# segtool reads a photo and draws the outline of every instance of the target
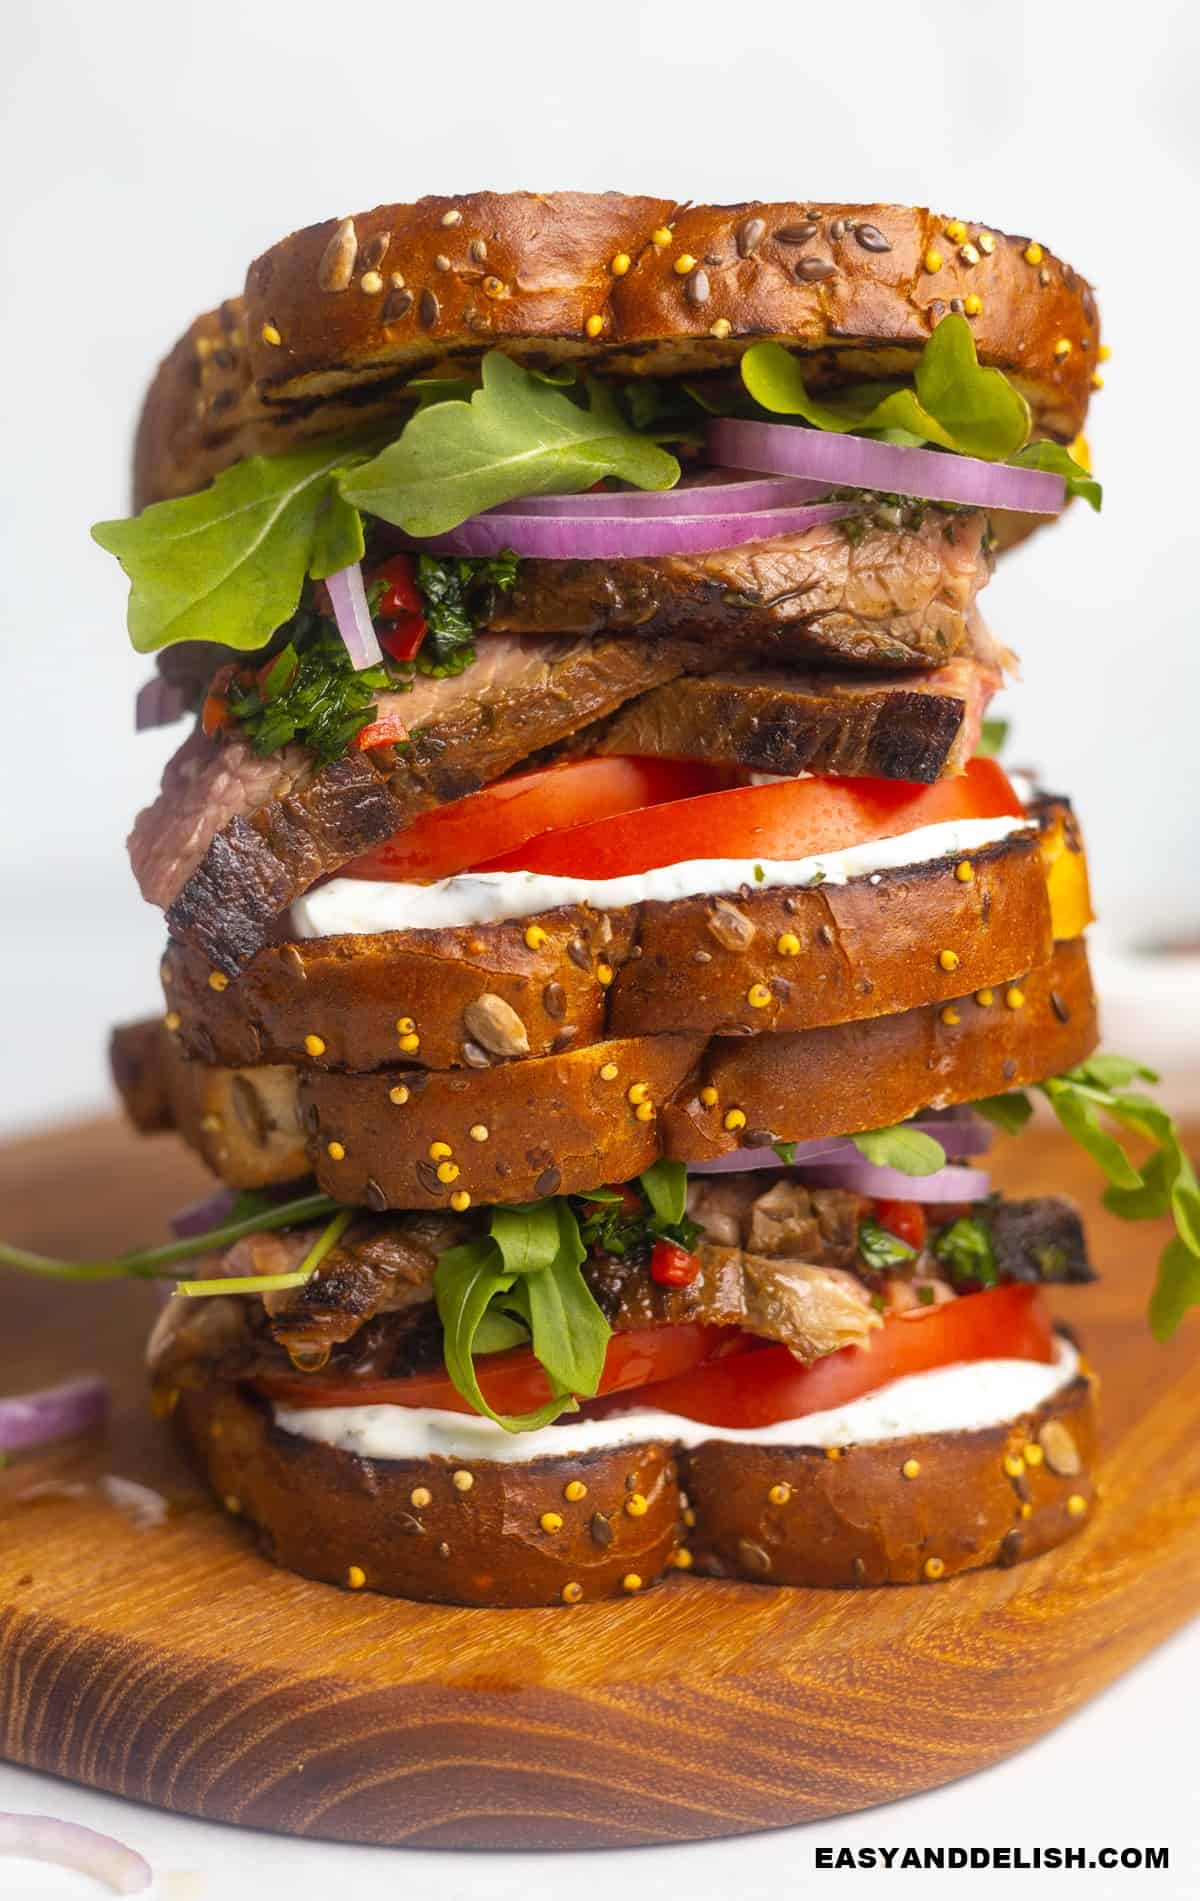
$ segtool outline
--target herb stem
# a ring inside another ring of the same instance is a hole
[[[114,1259],[82,1263],[73,1263],[0,1243],[0,1264],[49,1278],[84,1281],[124,1278],[166,1278],[179,1262],[198,1257],[255,1233],[299,1225],[337,1211],[339,1204],[324,1194],[314,1193],[206,1231],[156,1248],[136,1250]]]
[[[237,1277],[224,1277],[178,1282],[174,1291],[176,1296],[198,1297],[231,1294],[259,1294],[283,1291],[303,1285],[310,1280],[321,1263],[336,1244],[357,1211],[352,1207],[341,1209],[331,1220],[295,1270],[280,1274]]]

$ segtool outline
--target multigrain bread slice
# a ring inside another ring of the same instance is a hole
[[[751,201],[731,206],[690,205],[668,198],[605,193],[482,193],[422,198],[312,225],[283,240],[250,265],[244,293],[196,320],[161,366],[146,400],[135,448],[135,506],[200,488],[220,469],[247,455],[278,450],[397,411],[409,380],[443,365],[467,365],[495,346],[537,368],[572,361],[617,377],[697,375],[735,362],[749,342],[775,337],[804,352],[813,386],[907,372],[942,313],[962,307],[971,323],[981,362],[1006,372],[1029,399],[1039,432],[1068,443],[1082,428],[1100,339],[1091,286],[1038,242],[919,207]]]
[[[1019,982],[863,1022],[749,1037],[657,1036],[608,1039],[585,1049],[477,1070],[432,1071],[398,1067],[367,1074],[272,1066],[237,1070],[187,1061],[169,1030],[132,1026],[114,1034],[114,1070],[131,1116],[150,1105],[143,1129],[173,1126],[229,1186],[248,1187],[301,1179],[310,1173],[337,1200],[375,1208],[462,1208],[586,1190],[637,1176],[660,1156],[697,1161],[777,1141],[804,1140],[897,1123],[927,1108],[974,1100],[1038,1081],[1082,1062],[1098,1042],[1096,1010],[1084,941],[1056,944],[1052,957]]]
[[[1096,1413],[1092,1380],[1080,1374],[1037,1408],[1000,1425],[850,1446],[834,1457],[804,1442],[804,1419],[796,1421],[794,1446],[762,1446],[707,1440],[689,1450],[662,1439],[578,1455],[536,1456],[524,1461],[365,1458],[278,1428],[265,1401],[232,1387],[179,1388],[172,1416],[219,1497],[256,1527],[263,1553],[290,1570],[331,1583],[428,1601],[504,1607],[567,1604],[638,1593],[672,1568],[766,1584],[846,1587],[930,1582],[989,1565],[1009,1565],[1053,1548],[1082,1526],[1095,1494]]]
[[[364,1072],[407,1060],[418,1069],[475,1068],[580,1049],[610,1036],[755,1034],[881,1016],[961,994],[964,973],[978,988],[1014,979],[1049,956],[1052,931],[1045,868],[1032,830],[970,854],[805,889],[759,888],[600,912],[582,904],[486,925],[314,938],[268,946],[228,983],[202,953],[170,943],[162,964],[163,991],[183,1050],[203,1062],[239,1066],[278,1062]],[[951,945],[961,962],[946,970],[935,952]],[[929,955],[913,957],[915,944],[933,946]]]

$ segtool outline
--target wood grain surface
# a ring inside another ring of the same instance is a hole
[[[1103,1377],[1102,1507],[1076,1540],[1034,1563],[927,1587],[826,1594],[675,1578],[637,1600],[510,1613],[427,1607],[337,1591],[276,1570],[257,1555],[248,1531],[211,1504],[166,1431],[149,1417],[139,1355],[155,1291],[112,1283],[79,1289],[12,1276],[0,1352],[0,1390],[16,1391],[97,1367],[115,1382],[113,1424],[90,1442],[17,1457],[0,1477],[0,1752],[9,1759],[168,1808],[289,1833],[384,1844],[564,1847],[692,1840],[814,1819],[930,1788],[999,1760],[1057,1724],[1200,1607],[1200,1362],[1195,1325],[1166,1348],[1153,1344],[1142,1318],[1161,1231],[1125,1227],[1098,1211],[1089,1167],[1055,1133],[1031,1133],[997,1160],[1000,1179],[1026,1190],[1066,1189],[1087,1203],[1102,1283],[1055,1297]],[[11,1240],[53,1252],[96,1255],[157,1237],[167,1210],[205,1188],[198,1166],[167,1141],[139,1142],[105,1120],[32,1139],[0,1151],[0,1226]],[[152,1486],[169,1502],[166,1524],[142,1529],[100,1486],[106,1473]]]

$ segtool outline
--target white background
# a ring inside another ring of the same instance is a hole
[[[124,511],[131,424],[153,365],[194,314],[239,287],[248,260],[295,225],[435,189],[611,187],[720,201],[752,196],[913,202],[1040,237],[1096,281],[1112,359],[1089,433],[1109,497],[1100,522],[1080,509],[1018,557],[988,590],[991,619],[1024,659],[1025,686],[1009,698],[1018,754],[1076,796],[1111,939],[1125,946],[1200,938],[1197,825],[1196,350],[1191,328],[1200,299],[1194,219],[1200,191],[1196,10],[1156,0],[1128,9],[867,0],[830,10],[762,0],[757,4],[475,4],[208,4],[6,0],[3,31],[0,521],[4,668],[0,678],[0,1127],[103,1100],[102,1033],[111,1018],[153,1008],[160,923],[135,895],[121,841],[177,735],[131,736],[132,695],[149,668],[126,648],[119,572],[86,538],[90,520]],[[1040,1751],[964,1790],[816,1834],[817,1839],[1166,1839],[1195,1860],[1194,1762],[1200,1645],[1188,1639]],[[623,1881],[716,1893],[818,1892],[806,1835],[673,1855],[571,1863],[350,1857],[316,1847],[251,1843],[130,1811],[124,1831],[152,1843],[161,1866],[209,1870],[207,1895],[319,1894],[344,1873],[358,1895],[601,1893]],[[90,1798],[0,1773],[0,1805],[82,1813]],[[1195,992],[1174,984],[1155,1040],[1197,1049]],[[1073,1893],[1183,1895],[1169,1876],[1075,1877]],[[904,1889],[860,1874],[838,1891],[864,1896]],[[966,1893],[965,1877],[923,1878],[922,1893]],[[1024,1894],[1021,1877],[995,1877],[996,1894]],[[1149,1026],[1151,998],[1139,996],[1132,1013]]]

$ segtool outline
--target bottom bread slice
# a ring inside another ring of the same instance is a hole
[[[760,1442],[697,1435],[704,1429],[688,1425],[684,1445],[653,1415],[646,1440],[525,1458],[369,1457],[278,1426],[268,1403],[243,1389],[219,1385],[179,1391],[173,1417],[227,1508],[255,1524],[264,1553],[285,1568],[326,1582],[420,1600],[500,1608],[575,1603],[638,1593],[672,1569],[779,1585],[848,1587],[933,1581],[980,1567],[1010,1564],[1053,1548],[1081,1526],[1093,1504],[1096,1415],[1093,1381],[1064,1346],[1063,1382],[1034,1408],[980,1428],[921,1432],[847,1444],[804,1444],[805,1421],[795,1421],[794,1443]]]

